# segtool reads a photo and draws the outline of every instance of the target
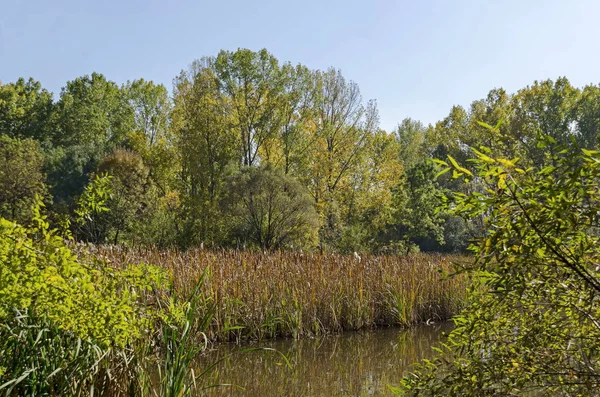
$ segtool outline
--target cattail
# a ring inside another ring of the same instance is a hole
[[[155,248],[129,250],[90,246],[80,249],[94,256],[102,255],[112,262],[109,266],[122,267],[129,264],[146,263],[167,269],[172,275],[175,288],[184,294],[191,292],[199,275],[206,271],[207,277],[201,291],[207,301],[215,304],[215,316],[206,334],[212,340],[262,339],[283,336],[303,337],[341,331],[347,329],[363,329],[385,324],[406,326],[418,322],[430,324],[449,318],[459,310],[466,291],[465,278],[459,277],[443,280],[437,270],[450,271],[452,262],[456,263],[465,258],[435,254],[420,254],[408,256],[376,256],[354,252],[351,256],[315,251],[304,253],[301,249],[296,252],[271,252],[217,249],[204,249],[201,244],[199,249],[184,251],[176,250],[160,251]]]

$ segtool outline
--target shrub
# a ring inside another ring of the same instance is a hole
[[[467,307],[455,320],[456,325],[445,348],[437,359],[426,362],[404,381],[398,392],[414,395],[446,396],[549,395],[581,396],[595,395],[600,385],[600,270],[597,265],[600,254],[600,152],[557,146],[550,137],[545,141],[553,155],[547,167],[521,169],[517,164],[517,159],[494,158],[489,149],[475,151],[475,173],[461,166],[452,157],[446,170],[452,170],[455,177],[477,178],[486,188],[480,193],[456,194],[451,204],[455,212],[469,218],[481,218],[485,220],[486,233],[473,248],[475,259],[471,265],[457,268],[475,281]]]
[[[33,209],[33,224],[29,229],[5,219],[0,219],[0,365],[5,370],[0,377],[0,388],[16,388],[19,395],[53,394],[66,392],[66,388],[80,386],[82,379],[89,379],[88,374],[97,372],[101,360],[113,348],[121,348],[144,334],[151,326],[156,314],[148,306],[137,304],[142,292],[165,280],[165,273],[151,266],[138,266],[117,270],[107,266],[98,259],[85,264],[70,249],[67,241],[54,230],[50,230],[45,216],[40,213],[43,204],[39,200]]]

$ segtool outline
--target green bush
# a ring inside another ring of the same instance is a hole
[[[267,166],[259,168],[247,167],[231,177],[228,181],[229,196],[224,202],[225,212],[230,214],[231,239],[251,244],[266,250],[286,248],[291,246],[312,248],[316,243],[316,238],[318,227],[318,218],[312,201],[308,193],[297,180],[271,167]]]
[[[457,215],[484,220],[486,234],[472,247],[476,258],[470,266],[457,267],[458,272],[468,274],[474,281],[468,306],[455,320],[456,325],[439,357],[425,363],[409,376],[396,391],[415,396],[488,396],[545,395],[580,396],[597,395],[600,383],[600,274],[598,264],[600,257],[600,152],[556,145],[552,138],[546,138],[544,143],[552,154],[549,165],[524,169],[518,167],[518,159],[495,158],[487,148],[475,152],[474,167],[468,170],[449,157],[451,165],[439,162],[457,178],[477,179],[485,189],[469,194],[455,194],[450,206]]]
[[[39,200],[33,209],[33,226],[26,228],[5,219],[0,220],[0,365],[3,369],[0,378],[0,389],[14,390],[19,395],[43,395],[64,393],[69,388],[76,390],[85,382],[92,382],[90,374],[99,372],[101,360],[108,356],[112,350],[121,349],[151,329],[157,317],[156,310],[139,302],[143,292],[166,280],[165,273],[157,268],[142,265],[116,270],[97,259],[85,263],[70,249],[68,241],[54,230],[50,230],[45,216],[41,214],[42,204]]]
[[[148,322],[150,317],[143,307],[136,304],[141,289],[149,288],[163,276],[157,268],[138,266],[119,271],[107,267],[100,261],[88,264],[81,262],[68,246],[63,237],[49,229],[44,216],[39,213],[39,206],[33,209],[35,226],[28,229],[4,219],[0,219],[0,259],[2,266],[0,277],[0,320],[12,316],[12,309],[28,310],[45,315],[60,328],[72,331],[79,336],[92,338],[103,345],[124,345],[133,338],[138,337]]]

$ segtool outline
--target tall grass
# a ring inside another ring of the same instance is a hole
[[[465,279],[459,277],[444,279],[439,271],[449,271],[451,262],[465,260],[461,257],[435,254],[421,254],[402,257],[390,256],[367,256],[359,257],[330,254],[314,254],[282,252],[267,253],[229,250],[160,251],[152,249],[129,249],[125,247],[93,247],[94,253],[106,259],[115,266],[142,262],[164,267],[172,272],[176,289],[187,296],[192,290],[201,274],[207,277],[200,290],[207,301],[214,302],[214,317],[206,331],[208,339],[219,341],[271,338],[281,336],[296,338],[346,330],[354,330],[384,325],[408,326],[415,323],[448,319],[459,310],[466,293]]]
[[[267,253],[226,250],[211,251],[197,250],[185,252],[109,247],[79,246],[77,250],[83,258],[104,260],[116,268],[143,262],[163,267],[173,275],[173,285],[156,288],[140,295],[139,305],[159,308],[155,327],[130,345],[117,349],[102,349],[92,341],[79,339],[68,331],[58,329],[44,318],[24,312],[14,316],[14,321],[2,324],[1,333],[6,339],[0,347],[0,374],[10,375],[0,382],[0,395],[21,395],[180,396],[197,394],[217,381],[212,375],[214,364],[199,370],[193,364],[209,340],[220,341],[271,338],[281,336],[300,337],[386,325],[407,326],[414,323],[447,319],[459,310],[466,292],[465,282],[461,277],[444,279],[439,272],[449,270],[451,261],[461,261],[460,257],[424,254],[404,257],[380,256],[362,257],[281,252]]]
[[[211,322],[213,314],[213,305],[200,291],[204,281],[204,273],[199,280],[191,293],[183,298],[178,297],[178,291],[173,289],[171,303],[184,302],[180,310],[166,310],[171,316],[162,328],[162,365],[158,366],[160,385],[158,395],[162,397],[178,397],[191,395],[192,391],[197,387],[196,380],[204,374],[201,374],[197,377],[192,368],[192,363],[205,348],[207,341],[204,331]],[[203,311],[199,313],[202,307]]]
[[[44,316],[36,316],[26,310],[20,311],[15,310],[16,314],[12,319],[1,324],[0,337],[4,338],[0,346],[0,355],[1,371],[16,375],[8,381],[0,382],[0,395],[25,395],[29,396],[42,395],[93,395],[96,383],[103,380],[104,359],[110,354],[110,350],[103,349],[92,341],[79,338],[69,332],[65,332],[57,328]]]

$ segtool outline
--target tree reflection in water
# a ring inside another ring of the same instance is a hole
[[[219,345],[218,348],[205,354],[198,363],[200,369],[229,354],[234,353],[217,365],[218,379],[204,380],[208,383],[228,383],[238,386],[210,388],[209,396],[353,396],[388,395],[387,384],[398,384],[402,376],[411,364],[423,358],[431,357],[433,353],[432,349],[451,328],[451,322],[429,326],[419,326],[406,330],[394,328],[383,328],[366,332],[351,332],[314,339],[269,341],[254,345]],[[258,351],[246,353],[238,352],[243,349],[257,346],[273,348],[286,355],[291,365],[290,369],[280,354],[268,351]]]

